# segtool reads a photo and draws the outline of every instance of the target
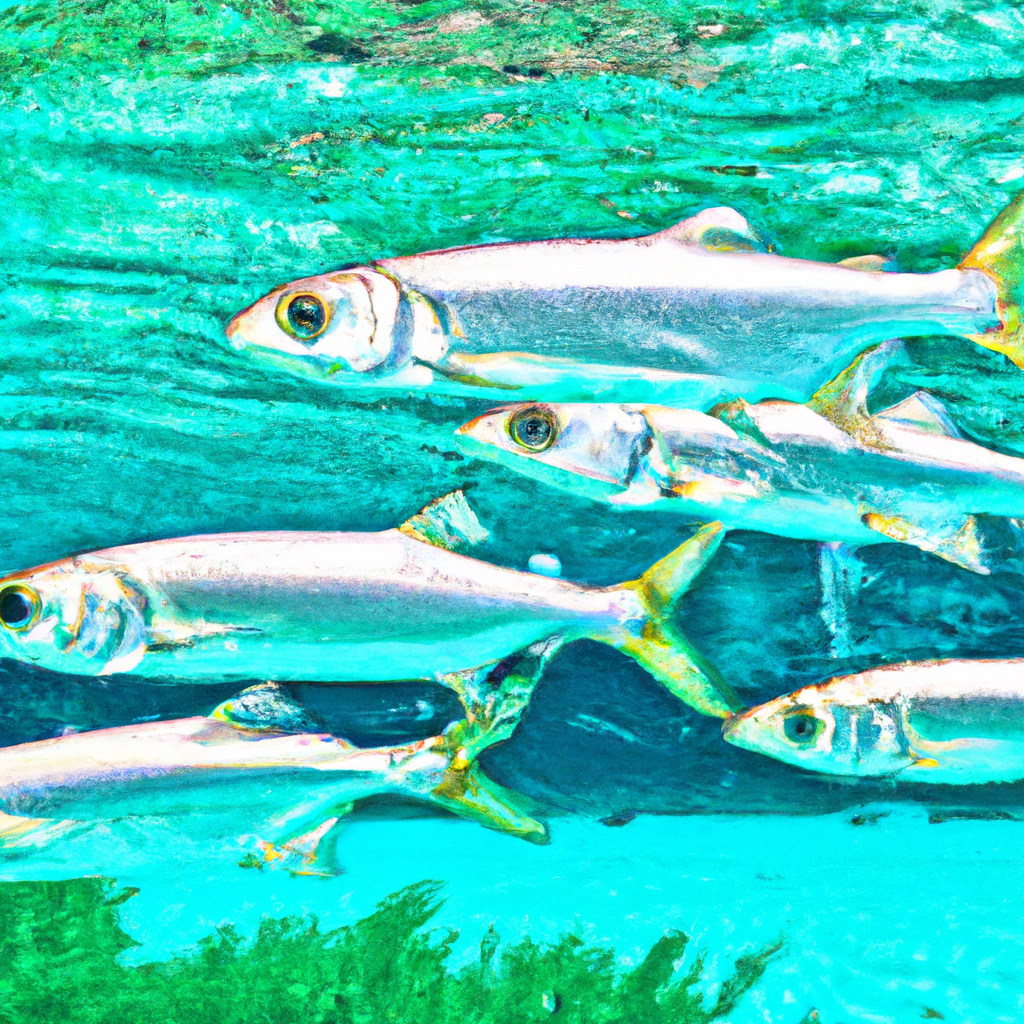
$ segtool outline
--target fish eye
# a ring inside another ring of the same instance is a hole
[[[814,742],[821,733],[823,724],[814,714],[808,711],[797,711],[785,717],[783,729],[786,738],[795,744],[802,746],[807,746]]]
[[[553,414],[544,408],[535,406],[519,410],[511,418],[508,425],[508,433],[515,443],[532,452],[542,452],[555,442],[557,435],[557,425]]]
[[[39,596],[34,590],[22,585],[11,585],[0,590],[0,623],[12,630],[24,630],[34,623],[41,609],[41,602]]]
[[[328,312],[324,303],[318,296],[308,293],[303,293],[284,296],[277,307],[277,320],[280,327],[288,334],[301,341],[309,341],[319,336],[326,328],[328,320]]]

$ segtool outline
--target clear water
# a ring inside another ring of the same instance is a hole
[[[787,255],[828,260],[881,252],[906,271],[952,266],[1024,180],[1021,5],[923,2],[894,14],[871,3],[571,4],[352,3],[326,11],[299,1],[289,11],[117,2],[100,8],[54,0],[0,10],[0,414],[5,513],[0,523],[0,568],[7,570],[102,546],[192,533],[258,529],[376,530],[394,526],[437,495],[462,486],[492,537],[479,556],[521,568],[539,548],[560,558],[566,578],[605,584],[633,577],[689,530],[669,513],[617,513],[455,453],[450,431],[486,405],[405,395],[354,394],[264,371],[222,346],[222,324],[272,285],[350,262],[452,245],[564,235],[615,236],[656,231],[708,205],[735,205]],[[430,876],[447,882],[452,922],[541,937],[575,923],[634,957],[668,926],[686,929],[721,958],[781,934],[787,949],[733,1019],[793,1022],[816,1005],[824,1022],[908,1021],[933,1008],[952,1021],[1020,1020],[1022,787],[935,789],[827,782],[724,745],[715,722],[696,717],[616,652],[583,642],[558,657],[514,739],[485,756],[488,773],[536,799],[553,821],[553,845],[539,850],[457,821],[358,812],[346,827],[339,854],[347,873],[329,882],[238,870],[238,849],[199,849],[147,822],[0,865],[3,879],[108,874],[141,890],[122,912],[142,959],[170,955],[225,920],[251,930],[261,915],[311,910],[338,924],[407,882]],[[908,658],[1024,655],[1024,579],[1010,572],[983,579],[900,545],[861,549],[855,567],[824,564],[815,545],[735,533],[683,604],[683,628],[751,703],[835,674]],[[9,744],[153,716],[173,718],[210,709],[225,692],[56,676],[0,664],[0,743]],[[912,364],[892,371],[878,401],[928,386],[974,438],[1008,452],[1024,453],[1024,373],[993,353],[943,337],[911,342]],[[424,734],[451,711],[449,696],[425,687],[349,691],[329,708],[336,729],[361,744]],[[596,821],[639,812],[620,829]]]

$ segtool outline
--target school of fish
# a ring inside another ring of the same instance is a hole
[[[822,775],[880,777],[947,785],[1024,781],[1024,660],[929,661],[891,665],[828,680],[748,709],[680,627],[680,599],[734,527],[837,546],[904,542],[977,574],[1000,571],[1006,536],[1024,528],[1024,459],[989,450],[964,435],[937,397],[920,390],[883,409],[868,411],[872,388],[906,337],[958,337],[992,349],[1024,368],[1024,195],[1003,210],[958,266],[930,274],[890,273],[874,255],[830,265],[776,255],[735,209],[711,208],[654,235],[622,240],[571,239],[483,245],[391,258],[323,273],[276,288],[231,319],[225,335],[240,359],[353,389],[416,391],[505,403],[451,428],[461,450],[641,520],[645,509],[675,510],[704,524],[637,579],[601,588],[490,564],[467,553],[488,536],[460,491],[437,499],[397,528],[378,533],[238,533],[156,540],[76,555],[0,578],[0,656],[83,677],[131,674],[183,684],[229,680],[242,688],[203,716],[73,734],[0,749],[0,849],[23,849],[100,822],[140,814],[165,816],[207,834],[259,834],[252,858],[302,874],[329,873],[336,824],[362,797],[397,792],[537,843],[549,836],[527,799],[486,778],[476,759],[513,733],[549,660],[567,643],[590,638],[623,652],[696,712],[721,718],[727,743]],[[390,747],[359,748],[329,730],[289,694],[288,683],[394,683],[427,680],[455,691],[463,714],[437,735]]]

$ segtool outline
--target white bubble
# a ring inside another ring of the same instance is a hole
[[[544,553],[536,553],[529,558],[528,567],[530,571],[539,574],[552,577],[560,577],[562,569],[561,563],[558,557],[552,554]]]

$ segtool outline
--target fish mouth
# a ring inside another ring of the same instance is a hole
[[[756,708],[749,708],[734,714],[722,723],[722,733],[723,739],[732,744],[746,749],[750,749],[744,735],[746,724],[752,720]]]
[[[257,305],[264,300],[258,301],[232,317],[223,332],[233,348],[237,350],[242,350],[249,347],[252,343],[246,335],[245,327]]]

